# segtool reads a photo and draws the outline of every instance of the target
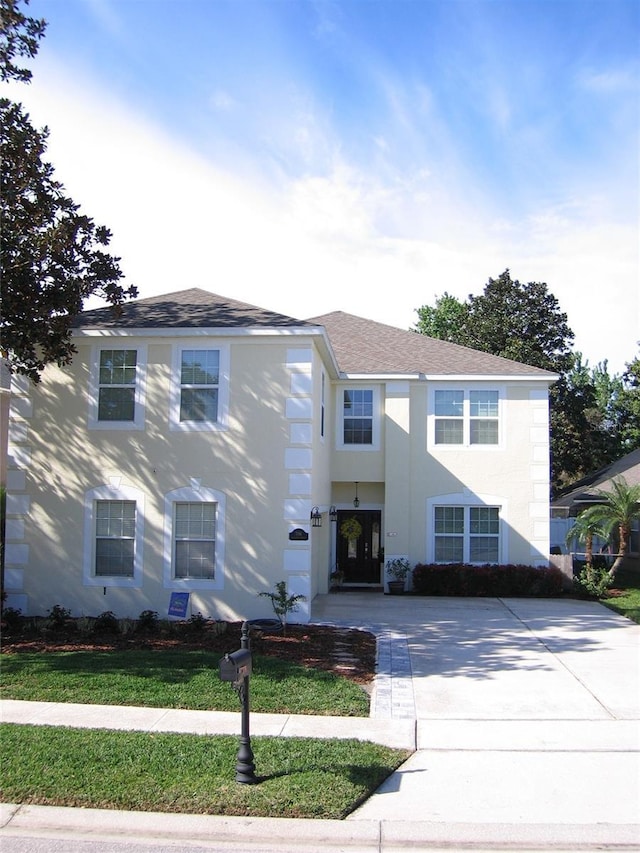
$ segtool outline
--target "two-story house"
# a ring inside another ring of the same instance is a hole
[[[267,602],[257,594],[286,579],[289,591],[307,597],[295,618],[305,622],[313,596],[328,591],[330,574],[339,567],[346,583],[384,588],[384,560],[403,555],[411,561],[549,564],[549,457],[548,386],[557,377],[542,370],[340,312],[301,321],[196,289],[130,302],[118,316],[109,307],[82,313],[75,324],[76,356],[69,367],[48,366],[39,385],[13,377],[9,446],[5,584],[9,604],[31,615],[44,614],[57,603],[77,615],[96,615],[107,610],[134,618],[147,608],[166,616],[172,592],[190,592],[190,612],[230,620],[267,616]],[[347,539],[341,532],[345,520],[357,519],[361,534]]]

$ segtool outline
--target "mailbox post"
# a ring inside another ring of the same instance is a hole
[[[221,680],[231,682],[239,697],[241,705],[241,732],[239,749],[237,754],[236,775],[236,781],[245,784],[256,784],[258,780],[255,774],[255,764],[250,739],[249,710],[249,679],[252,669],[252,657],[250,649],[249,624],[245,621],[242,626],[241,633],[241,648],[235,652],[226,654],[219,662],[219,672]]]

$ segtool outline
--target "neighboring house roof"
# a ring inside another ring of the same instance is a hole
[[[552,502],[552,508],[571,507],[575,504],[590,503],[597,499],[597,492],[601,490],[609,491],[613,479],[617,477],[623,477],[629,485],[640,484],[640,449],[636,449],[623,457],[590,474],[563,490],[559,497]]]
[[[162,295],[123,303],[121,310],[114,310],[111,306],[83,312],[74,320],[73,327],[79,329],[101,328],[206,327],[296,327],[309,325],[303,321],[197,288],[193,288]]]
[[[308,321],[325,327],[341,370],[347,374],[393,374],[456,375],[498,375],[508,377],[533,377],[553,381],[557,376],[545,370],[465,347],[338,311],[312,318]]]
[[[328,338],[340,372],[349,375],[415,375],[532,377],[552,381],[557,377],[553,373],[506,359],[339,311],[306,320],[300,320],[197,288],[192,288],[163,295],[127,302],[120,310],[104,307],[84,312],[75,319],[73,327],[78,330],[104,329],[199,328],[293,328],[312,331],[322,326]]]

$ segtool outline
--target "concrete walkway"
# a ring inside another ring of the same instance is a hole
[[[393,851],[402,849],[551,850],[640,850],[640,627],[596,603],[570,600],[419,598],[348,592],[317,597],[312,604],[312,621],[345,626],[365,626],[379,637],[378,673],[369,720],[251,714],[251,735],[356,737],[417,749],[410,759],[365,803],[345,821],[305,821],[136,814],[90,810],[2,806],[2,851],[25,853],[48,848],[24,845],[28,839],[92,839],[104,844],[126,839],[162,849],[270,851],[307,850]],[[3,720],[24,723],[220,733],[238,733],[238,715],[156,709],[117,709],[88,706],[3,702]]]

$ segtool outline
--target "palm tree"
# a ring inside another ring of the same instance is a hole
[[[592,517],[589,510],[585,510],[576,517],[575,523],[572,528],[568,531],[565,540],[568,547],[575,543],[585,542],[585,556],[587,579],[589,581],[593,580],[593,540],[596,536],[604,539],[608,539],[608,532],[605,528],[600,520]]]
[[[640,484],[629,485],[623,477],[612,480],[612,491],[599,490],[596,494],[602,501],[590,507],[579,516],[583,529],[592,524],[600,524],[607,537],[611,535],[613,531],[617,531],[619,542],[618,552],[615,560],[609,571],[609,577],[613,579],[627,553],[629,538],[633,519],[640,518]]]

